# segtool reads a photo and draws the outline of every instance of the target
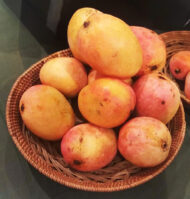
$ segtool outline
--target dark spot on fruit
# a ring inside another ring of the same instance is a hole
[[[23,112],[25,108],[24,105],[25,104],[22,104],[20,110],[21,108],[21,112]]]
[[[153,71],[157,69],[159,67],[156,65],[154,65],[150,67],[150,70]]]
[[[162,75],[162,72],[158,72],[158,74]]]
[[[83,162],[79,160],[75,160],[74,159],[73,164],[77,165],[81,165],[82,163]]]
[[[182,71],[178,68],[176,68],[174,72],[177,74],[178,74]]]
[[[100,110],[98,110],[96,111],[99,116],[101,114]]]
[[[158,78],[165,80],[166,80],[165,77],[159,75]]]
[[[83,25],[85,29],[86,28],[89,26],[90,22],[89,21],[85,21]]]
[[[173,92],[173,98],[175,98],[175,94]]]
[[[81,144],[83,142],[83,138],[81,136],[79,141],[80,141]]]
[[[100,106],[104,106],[103,105],[100,101],[99,105],[100,103]]]
[[[104,102],[108,101],[108,98],[104,98],[103,101],[106,101]]]
[[[163,101],[162,99],[161,104],[163,104],[164,106],[165,102],[164,99]]]
[[[162,140],[161,141],[161,149],[162,147],[163,151],[167,151],[168,147],[168,145],[166,141]]]

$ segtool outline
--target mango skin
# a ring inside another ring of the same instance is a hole
[[[44,85],[35,85],[26,90],[23,94],[20,100],[19,107],[20,113],[23,121],[29,130],[37,136],[43,139],[52,141],[61,139],[64,134],[74,125],[75,121],[75,116],[71,106],[67,100],[59,91],[52,87]]]
[[[61,144],[61,150],[64,160],[73,168],[80,171],[94,171],[99,169],[105,166],[111,162],[115,156],[117,152],[117,142],[115,132],[111,129],[107,129],[98,127],[88,123],[84,123],[86,124],[81,124],[74,127],[69,130],[63,137]]]
[[[97,13],[90,16],[84,23],[81,27],[78,33],[77,37],[77,41],[78,51],[82,57],[82,60],[85,60],[86,63],[94,69],[103,74],[109,76],[121,78],[126,78],[134,76],[140,69],[142,64],[142,50],[138,41],[136,37],[133,33],[130,28],[125,22],[118,18],[108,14]]]
[[[184,92],[186,97],[190,100],[190,71],[186,76],[185,83]]]
[[[133,89],[128,85],[121,81],[117,79],[111,78],[102,78],[96,80],[82,89],[79,94],[78,99],[78,106],[80,111],[84,118],[85,118],[90,122],[98,126],[106,128],[112,128],[120,125],[126,121],[134,109],[135,108],[136,98]]]
[[[126,123],[121,129],[119,133],[118,144],[118,148],[123,157],[135,165],[142,167],[153,167],[158,165],[164,161],[167,157],[169,153],[172,139],[169,131],[166,126],[160,121],[156,119],[149,117],[136,117]]]
[[[180,93],[178,88],[175,83],[173,83],[170,79],[163,75],[158,73],[152,73],[140,77],[135,83],[133,86],[136,96],[136,107],[135,111],[138,117],[139,116],[144,116],[153,117],[161,121],[166,124],[167,123],[174,117],[179,107],[180,101]]]
[[[102,74],[97,71],[92,69],[88,75],[88,84],[92,83],[93,81],[97,79],[102,78],[109,77]],[[133,82],[132,78],[127,78],[125,79],[119,79],[122,81],[131,86],[133,83]]]
[[[43,84],[51,86],[57,89],[61,92],[66,96],[68,97],[72,97],[76,96],[81,89],[87,84],[87,74],[85,70],[84,65],[76,59],[72,57],[58,57],[50,60],[45,63],[42,67],[40,71],[40,79]]]
[[[179,52],[173,55],[170,60],[169,65],[170,70],[172,74],[175,78],[180,80],[184,80],[188,72],[190,72],[190,51],[179,51]]]
[[[136,36],[141,46],[143,55],[143,61],[142,66],[140,70],[137,75],[139,76],[153,72],[158,71],[162,71],[163,67],[164,68],[166,61],[166,49],[164,41],[161,38],[157,33],[147,28],[142,27],[138,26],[131,26],[131,29]]]
[[[87,19],[88,17],[97,12],[101,12],[93,8],[85,7],[83,8],[81,8],[76,11],[75,12],[72,16],[69,22],[67,31],[67,35],[69,46],[75,58],[79,59],[80,61],[84,61],[80,55],[80,52],[78,52],[77,41],[77,35],[80,28]]]

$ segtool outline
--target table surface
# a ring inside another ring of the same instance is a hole
[[[190,199],[190,141],[189,124],[190,114],[186,109],[186,115],[187,127],[185,139],[181,149],[176,158],[166,170],[150,181],[140,186],[127,190],[110,193],[100,193],[88,192],[77,190],[63,186],[53,181],[41,174],[28,163],[18,151],[9,134],[7,129],[5,117],[6,100],[10,90],[16,78],[26,70],[29,66],[45,56],[56,51],[67,47],[66,39],[59,36],[63,33],[64,38],[65,30],[59,31],[57,20],[61,16],[50,6],[47,8],[54,11],[43,15],[43,9],[39,10],[32,16],[30,12],[32,7],[36,7],[30,3],[38,1],[28,1],[28,4],[21,0],[0,0],[0,199],[45,199],[78,198],[95,198],[110,199],[114,198],[149,199],[153,198],[172,199]],[[42,14],[40,19],[35,21],[36,16]],[[44,15],[47,19],[44,26]],[[57,5],[63,3],[57,0]],[[40,26],[40,20],[43,22]],[[64,26],[64,21],[62,25]]]

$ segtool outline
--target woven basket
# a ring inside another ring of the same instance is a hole
[[[183,107],[181,103],[178,111],[172,121],[168,125],[173,138],[170,152],[166,161],[158,166],[153,168],[145,169],[138,168],[126,161],[118,154],[112,162],[106,167],[95,172],[80,172],[70,169],[63,159],[60,152],[60,141],[54,142],[45,141],[37,137],[28,131],[25,126],[24,126],[19,113],[19,101],[24,91],[33,85],[40,83],[39,78],[39,73],[40,69],[46,61],[54,57],[68,56],[72,56],[70,50],[64,50],[53,54],[43,59],[32,66],[24,73],[20,76],[14,84],[8,98],[6,112],[7,125],[12,138],[17,147],[28,162],[45,175],[57,182],[67,186],[79,189],[91,191],[104,191],[108,192],[121,190],[133,187],[141,184],[151,179],[163,171],[172,161],[178,152],[182,144],[185,133],[185,119]]]
[[[174,78],[171,73],[169,69],[169,63],[171,56],[180,51],[187,50],[189,50],[190,52],[190,31],[170,31],[172,32],[167,32],[159,35],[161,36],[161,37],[164,41],[166,45],[167,55],[167,60],[166,65],[164,69],[164,73],[171,79],[175,82],[176,82],[179,88],[181,93],[181,97],[186,107],[190,108],[190,100],[187,98],[186,97],[184,93],[184,81],[180,81]]]

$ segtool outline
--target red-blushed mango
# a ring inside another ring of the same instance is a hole
[[[165,124],[158,120],[150,117],[136,117],[127,122],[121,129],[119,133],[118,144],[118,148],[123,157],[127,160],[136,165],[140,167],[153,167],[163,162],[168,156],[171,144],[171,137],[170,133]]]
[[[147,28],[136,26],[131,26],[131,28],[133,32],[136,36],[141,46],[143,55],[143,61],[142,66],[140,70],[137,75],[139,76],[142,75],[156,71],[161,71],[165,65],[166,61],[166,49],[165,44],[158,34],[155,32]]]
[[[186,76],[185,83],[184,92],[186,97],[190,100],[190,71]]]
[[[69,22],[67,31],[67,35],[69,46],[74,56],[75,57],[80,60],[83,61],[81,55],[80,57],[80,52],[78,52],[77,41],[77,35],[80,28],[87,19],[88,17],[97,12],[101,12],[93,8],[85,7],[77,10],[72,16]]]
[[[78,103],[79,109],[82,115],[90,122],[98,126],[108,128],[112,128],[118,126],[126,121],[135,107],[136,98],[133,89],[122,81],[112,78],[102,78],[96,80],[82,89],[79,94],[78,99]]]
[[[140,69],[142,62],[142,50],[138,41],[136,37],[130,28],[125,22],[118,18],[111,15],[106,14],[102,13],[95,13],[89,17],[83,24],[79,30],[77,37],[77,41],[78,51],[82,57],[85,62],[94,69],[101,73],[105,75],[110,76],[121,78],[126,78],[134,76]]]
[[[93,81],[97,79],[102,78],[109,77],[107,76],[102,74],[97,71],[92,69],[88,75],[88,84],[92,83]],[[128,78],[124,79],[119,79],[121,80],[127,84],[130,85],[132,85],[133,81],[132,78]]]
[[[111,129],[101,128],[88,123],[84,123],[86,124],[81,124],[74,127],[69,130],[63,137],[61,144],[61,150],[64,160],[72,167],[77,170],[82,171],[93,171],[101,168],[105,166],[111,162],[115,156],[117,151],[117,142],[115,132]]]
[[[83,65],[83,64],[76,59],[71,57],[58,57],[50,60],[45,63],[42,67],[40,71],[40,79],[43,84],[51,86],[57,89],[65,95],[65,96],[72,97],[76,96],[81,89],[87,84],[87,74]]]
[[[160,120],[165,124],[169,122],[175,115],[179,107],[180,101],[180,93],[178,88],[175,83],[173,83],[170,79],[163,75],[158,73],[152,73],[140,77],[135,83],[133,86],[136,96],[136,112],[138,116],[147,116],[156,118]]]
[[[169,67],[172,74],[175,78],[180,80],[184,80],[188,72],[190,72],[190,51],[181,51],[177,53],[172,56],[169,63]]]
[[[65,97],[56,89],[52,87],[44,85],[35,85],[26,90],[21,97],[19,107],[21,116],[25,124],[30,131],[39,137],[48,140],[57,140],[61,139],[64,134],[74,125],[75,121],[75,116],[71,106]]]

